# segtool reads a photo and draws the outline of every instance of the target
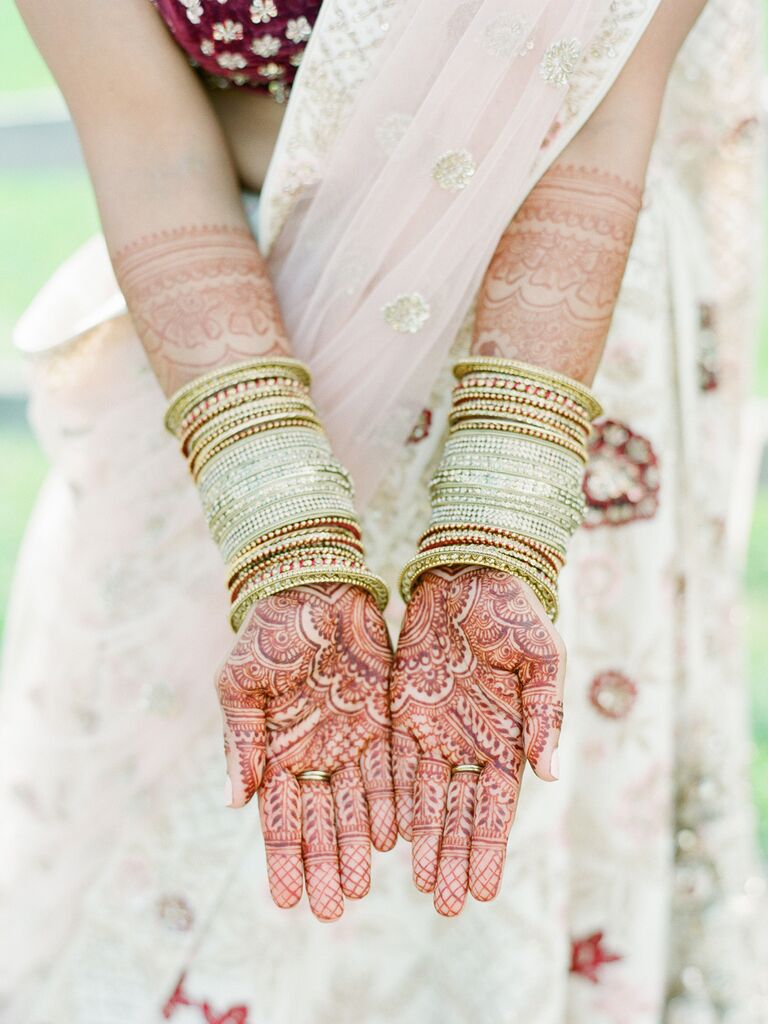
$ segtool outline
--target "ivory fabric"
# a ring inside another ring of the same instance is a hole
[[[763,1024],[768,1018],[764,880],[757,861],[747,772],[749,741],[737,622],[739,542],[731,509],[753,318],[752,259],[760,243],[755,207],[762,164],[757,112],[757,7],[751,0],[712,0],[675,68],[633,251],[596,389],[605,409],[590,477],[592,525],[578,534],[564,575],[560,624],[569,652],[561,782],[550,786],[526,775],[501,897],[445,922],[411,886],[407,844],[375,859],[373,893],[330,928],[311,919],[306,904],[285,913],[269,903],[256,810],[224,809],[220,726],[211,679],[229,644],[222,570],[175,444],[161,429],[164,402],[119,297],[105,285],[104,252],[97,241],[65,265],[20,325],[19,342],[32,351],[32,419],[52,465],[20,558],[6,638],[0,713],[0,1022],[6,1024],[348,1024],[466,1024]],[[326,0],[293,95],[261,209],[261,235],[279,273],[281,236],[317,188],[349,105],[331,86],[363,73],[383,5],[369,0]],[[366,529],[371,565],[393,581],[428,517],[426,483],[440,450],[449,397],[449,362],[469,345],[470,301],[462,328],[426,390],[410,436],[367,502]],[[593,109],[646,24],[652,3],[614,0],[566,94],[535,167],[542,170]],[[346,56],[321,73],[333,46]]]

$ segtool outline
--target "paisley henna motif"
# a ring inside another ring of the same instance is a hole
[[[435,908],[447,917],[460,913],[468,888],[478,901],[492,899],[498,892],[525,759],[544,780],[556,778],[551,765],[562,721],[562,685],[566,658],[562,643],[529,586],[507,573],[471,567],[433,569],[420,579],[407,610],[396,655],[391,694],[395,790],[399,831],[412,842],[414,884],[422,891],[434,891]],[[451,774],[451,767],[470,763],[482,767],[482,774]]]
[[[278,907],[294,906],[300,899],[305,882],[311,909],[322,920],[334,920],[343,912],[343,897],[361,898],[370,888],[370,842],[383,851],[393,846],[397,835],[391,764],[387,688],[392,656],[385,624],[373,600],[363,590],[346,585],[322,584],[285,591],[256,604],[243,626],[216,683],[223,714],[225,747],[233,806],[244,806],[258,790],[271,893]],[[327,771],[332,781],[297,779],[302,772]]]

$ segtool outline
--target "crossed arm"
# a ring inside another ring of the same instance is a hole
[[[561,641],[528,584],[506,575],[468,567],[428,572],[416,588],[394,657],[382,618],[368,596],[354,587],[325,585],[297,589],[258,604],[247,619],[218,678],[232,805],[241,806],[259,792],[273,899],[283,907],[296,903],[305,884],[313,912],[322,919],[338,918],[346,898],[364,896],[370,881],[370,843],[387,850],[395,842],[395,809],[390,762],[390,704],[394,725],[394,770],[399,832],[413,843],[414,881],[446,916],[460,912],[468,887],[479,900],[497,894],[525,760],[542,779],[555,779],[565,654]],[[101,0],[18,0],[22,14],[65,94],[81,138],[114,267],[153,369],[167,395],[203,372],[251,357],[291,352],[267,271],[243,215],[237,176],[219,123],[203,89],[146,0],[121,0],[105,19]],[[517,358],[590,382],[597,368],[624,270],[669,66],[704,0],[663,0],[656,18],[602,105],[532,192],[504,234],[483,283],[472,347],[475,353]],[[309,768],[332,772],[332,782],[298,782],[296,776]],[[451,775],[452,765],[478,763],[484,773]]]

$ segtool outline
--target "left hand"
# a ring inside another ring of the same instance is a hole
[[[412,842],[413,876],[417,889],[434,893],[436,911],[449,917],[461,912],[468,888],[477,900],[491,900],[498,892],[525,759],[539,777],[550,782],[558,776],[553,761],[561,725],[565,651],[561,640],[531,588],[512,574],[469,566],[435,569],[424,574],[416,584],[407,610],[396,654],[391,693],[395,787],[399,831]],[[481,774],[451,772],[460,763],[480,766]]]

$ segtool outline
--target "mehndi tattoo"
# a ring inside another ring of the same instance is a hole
[[[420,578],[408,607],[396,655],[391,695],[394,732],[393,748],[398,824],[403,837],[413,840],[413,881],[421,891],[433,892],[436,909],[448,917],[460,913],[468,888],[478,900],[490,900],[498,891],[525,759],[546,778],[562,721],[561,689],[565,663],[562,643],[529,588],[512,574],[473,567],[433,569]],[[482,774],[451,774],[451,768],[463,763],[482,766]]]
[[[246,228],[221,226],[189,226],[139,239],[119,251],[112,261],[137,329],[163,390],[168,394],[195,377],[225,363],[253,357],[288,353],[286,333],[269,276],[255,241]]]
[[[476,315],[472,352],[481,355],[519,359],[589,382],[596,371],[623,276],[643,193],[639,187],[598,169],[556,164],[544,175],[527,198],[502,237],[484,279]]]
[[[244,805],[258,789],[272,897],[280,907],[293,906],[301,897],[304,878],[311,908],[320,919],[331,920],[343,913],[343,899],[364,897],[370,887],[370,843],[385,851],[396,843],[396,827],[389,744],[390,738],[387,686],[392,657],[386,627],[373,599],[361,589],[333,583],[288,590],[256,603],[216,684],[224,718],[225,748],[235,807]],[[296,776],[305,771],[326,771],[332,781],[298,781]]]

